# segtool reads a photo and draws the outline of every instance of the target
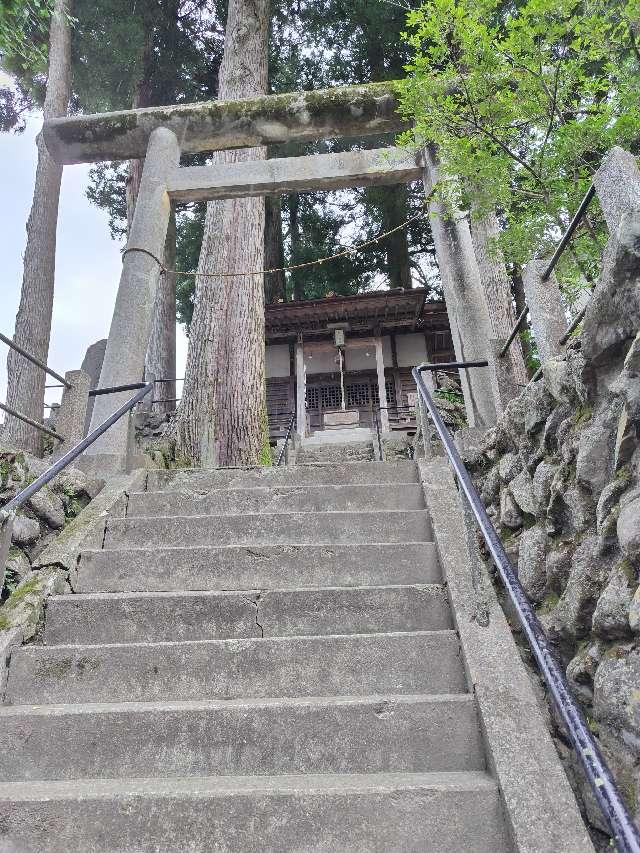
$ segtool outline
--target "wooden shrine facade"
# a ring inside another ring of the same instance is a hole
[[[409,429],[415,425],[413,410],[415,388],[410,368],[424,361],[450,361],[455,358],[445,303],[428,301],[425,289],[368,292],[351,296],[335,296],[315,300],[267,305],[265,312],[267,403],[272,435],[276,436],[285,430],[292,413],[296,413],[298,434],[306,435],[327,427],[337,413],[345,411],[352,415],[353,426],[372,426],[375,411],[384,430]],[[336,328],[344,334],[344,347],[336,347],[335,336]]]

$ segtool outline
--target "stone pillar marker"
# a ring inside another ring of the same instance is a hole
[[[380,334],[377,334],[374,339],[375,347],[378,388],[380,413],[380,424],[382,432],[389,432],[389,421],[388,404],[386,390],[384,368],[383,346]]]
[[[82,370],[66,371],[65,378],[72,388],[65,388],[62,395],[62,399],[56,422],[56,429],[64,438],[64,442],[58,442],[53,454],[53,459],[58,459],[80,442],[85,434],[85,424],[91,381],[89,374]]]
[[[106,339],[102,339],[89,346],[86,351],[81,367],[82,370],[89,374],[91,382],[90,388],[97,388],[99,382],[107,341]],[[89,432],[95,397],[90,397],[88,403],[85,424],[85,435]]]
[[[296,429],[300,438],[304,438],[306,434],[306,370],[304,362],[304,348],[301,336],[296,343]]]
[[[171,130],[161,127],[154,130],[150,136],[138,197],[122,269],[118,291],[99,383],[101,388],[143,381],[145,358],[151,329],[160,268],[157,259],[162,260],[170,212],[170,200],[167,190],[167,180],[180,163],[180,148],[177,138]],[[91,466],[96,465],[105,470],[122,470],[126,467],[128,427],[127,418],[123,417],[87,450],[85,462]],[[96,397],[92,416],[91,429],[95,428],[132,396],[130,391]]]
[[[614,146],[608,153],[599,169],[595,173],[593,181],[601,208],[610,234],[614,235],[619,226],[623,215],[631,209],[640,208],[640,170],[636,159],[634,155],[618,146]]]
[[[480,275],[471,240],[469,224],[461,213],[451,215],[439,201],[431,200],[428,206],[433,237],[457,359],[461,361],[493,360],[488,346],[491,335],[488,312],[480,280]],[[461,380],[469,426],[491,427],[497,421],[490,372],[487,368],[472,368],[467,371],[461,371]],[[430,193],[439,180],[437,156],[433,147],[423,149],[424,183],[426,192]]]
[[[568,327],[564,308],[557,279],[553,273],[544,282],[541,277],[548,266],[548,260],[533,259],[523,269],[523,283],[541,365],[547,360],[560,354],[563,350],[560,341]]]

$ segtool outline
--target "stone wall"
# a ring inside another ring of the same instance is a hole
[[[0,601],[4,601],[26,575],[30,572],[32,563],[72,519],[76,517],[103,486],[104,481],[89,478],[79,469],[70,467],[32,496],[28,502],[17,514],[13,524],[11,548],[6,568],[2,579]],[[0,449],[0,508],[50,467],[50,462],[36,458],[24,453]]]
[[[523,586],[565,666],[567,677],[607,758],[630,808],[639,815],[640,789],[640,423],[640,206],[630,205],[613,224],[601,275],[585,317],[582,332],[569,343],[565,356],[545,361],[541,380],[531,384],[509,404],[495,428],[486,433],[478,449],[465,454],[486,506],[504,541]],[[596,832],[606,830],[598,809],[552,712],[555,740],[582,801],[588,821]]]

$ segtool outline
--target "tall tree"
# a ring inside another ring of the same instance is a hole
[[[264,327],[264,282],[261,274],[217,278],[214,273],[261,271],[264,264],[264,199],[244,198],[212,203],[208,205],[197,279],[184,390],[176,421],[178,445],[183,454],[196,463],[225,466],[255,464],[260,460],[266,429]],[[219,97],[226,99],[244,98],[267,93],[268,80],[269,0],[229,0],[223,59],[219,77]],[[218,159],[225,162],[242,162],[266,157],[265,149],[260,148],[224,152]]]
[[[33,200],[27,227],[27,241],[24,257],[24,268],[19,308],[15,325],[14,338],[18,344],[42,361],[47,361],[50,336],[55,274],[56,235],[62,167],[55,163],[46,148],[40,133],[37,140],[38,158]],[[48,73],[44,106],[44,119],[64,116],[67,111],[71,89],[71,61],[70,0],[56,0],[50,26]],[[8,356],[7,367],[8,380],[7,405],[40,422],[44,409],[45,373],[12,350]],[[3,441],[39,455],[42,451],[42,432],[8,415],[3,432]]]

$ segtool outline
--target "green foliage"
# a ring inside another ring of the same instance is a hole
[[[25,126],[24,116],[43,92],[42,80],[47,68],[48,40],[49,21],[53,7],[53,0],[0,0],[0,69],[17,77],[16,85],[0,84],[0,131],[22,131]]]
[[[53,0],[1,0],[0,5],[0,61],[6,69],[5,61],[23,69],[32,69],[37,66],[42,70],[46,69],[47,53],[47,38],[50,18],[53,7]]]
[[[402,137],[405,143],[417,146],[436,142],[442,164],[442,199],[465,207],[473,200],[479,214],[497,207],[505,224],[500,243],[508,263],[522,264],[539,251],[548,252],[581,200],[604,153],[615,143],[637,151],[640,126],[640,108],[637,95],[640,79],[636,36],[640,22],[639,0],[520,0],[514,4],[499,0],[424,0],[418,9],[409,13],[406,40],[413,53],[402,97],[402,111],[416,122],[414,130]],[[556,270],[570,302],[589,279],[593,280],[607,233],[600,213],[593,207]]]
[[[440,398],[444,399],[451,403],[459,405],[464,405],[464,401],[462,393],[457,391],[442,389],[438,389],[435,391],[435,395]]]

